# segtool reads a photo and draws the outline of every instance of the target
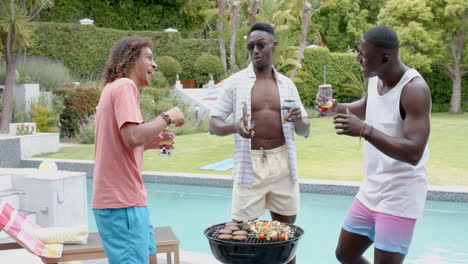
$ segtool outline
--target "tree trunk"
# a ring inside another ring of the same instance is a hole
[[[317,28],[315,28],[316,40],[316,45],[320,46],[324,46],[324,47],[326,46],[325,42],[324,42],[321,34],[319,29]]]
[[[250,13],[249,25],[251,26],[257,22],[256,17],[256,15],[258,11],[258,7],[259,1],[257,0],[251,0],[251,4],[249,9]]]
[[[306,45],[307,45],[307,35],[310,27],[310,23],[311,11],[312,9],[310,5],[304,2],[304,6],[302,10],[302,14],[301,19],[302,19],[301,30],[301,37],[300,46],[298,52],[298,63],[301,63]],[[295,67],[291,74],[290,79],[294,80],[295,77],[299,68],[300,67],[296,66]]]
[[[451,99],[450,104],[450,109],[449,114],[462,114],[463,110],[461,104],[461,93],[462,63],[463,54],[464,50],[465,32],[463,27],[458,34],[453,34],[452,37],[451,42],[449,46],[453,60],[453,68],[451,72],[450,76],[453,82],[453,87]]]
[[[450,103],[450,109],[449,113],[452,114],[462,114],[463,110],[461,106],[461,74],[460,67],[456,67],[454,70],[454,75],[452,76],[453,86],[453,90]]]
[[[12,121],[13,103],[14,98],[13,97],[13,90],[15,86],[16,81],[16,77],[15,73],[16,69],[16,60],[7,60],[6,67],[6,73],[5,86],[3,91],[2,106],[2,110],[0,128],[0,134],[9,134],[9,125]]]
[[[235,55],[235,46],[237,31],[237,26],[238,10],[239,12],[238,5],[239,4],[237,1],[233,1],[231,5],[231,27],[230,48],[230,69],[231,73],[235,73],[236,68]]]
[[[221,32],[225,31],[223,22],[222,18],[224,17],[226,4],[226,0],[218,0],[218,4],[219,16],[217,22],[217,30]],[[226,49],[226,44],[224,38],[220,36],[219,38],[220,44],[220,52],[221,60],[223,67],[224,73],[227,74],[227,70]]]

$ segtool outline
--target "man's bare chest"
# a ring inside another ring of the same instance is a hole
[[[252,112],[269,109],[274,110],[280,110],[280,96],[278,88],[276,82],[271,81],[269,82],[260,82],[256,83],[252,89],[251,94]]]

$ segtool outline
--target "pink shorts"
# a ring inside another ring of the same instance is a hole
[[[368,237],[374,242],[376,248],[384,251],[400,253],[406,255],[408,251],[411,242],[416,221],[416,219],[406,218],[373,211],[369,209],[357,199],[355,199],[344,221],[343,229],[349,232]]]

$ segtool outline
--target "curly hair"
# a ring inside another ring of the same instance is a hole
[[[130,37],[125,37],[118,40],[114,46],[108,58],[103,74],[104,84],[112,82],[118,78],[126,77],[127,75],[135,64],[135,62],[140,55],[142,48],[147,47],[152,49],[152,42],[149,38],[143,37],[132,36]]]

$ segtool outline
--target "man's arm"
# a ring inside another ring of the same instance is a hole
[[[354,102],[350,103],[337,103],[336,109],[336,113],[346,113],[346,109],[349,109],[354,115],[358,116],[361,120],[365,120],[366,115],[366,111],[367,95],[365,95],[365,96],[358,100]]]
[[[422,78],[415,78],[403,88],[400,99],[400,103],[406,114],[403,124],[403,137],[391,137],[375,129],[367,140],[379,150],[392,158],[414,165],[418,163],[422,156],[429,137],[430,129],[430,118],[431,98],[429,88]],[[365,132],[369,133],[371,128],[368,127]]]
[[[235,123],[228,123],[218,117],[212,116],[210,121],[209,130],[210,134],[212,134],[220,136],[226,136],[235,133]]]
[[[248,116],[242,117],[238,122],[228,123],[224,120],[218,117],[214,116],[212,116],[210,122],[209,130],[210,134],[214,134],[220,136],[225,136],[237,133],[241,135],[242,137],[247,138],[252,138],[254,135],[254,131],[247,131],[244,124],[244,118],[245,120]]]
[[[366,140],[389,157],[414,165],[418,163],[422,156],[429,136],[430,126],[429,116],[430,112],[431,100],[429,88],[422,78],[415,78],[403,88],[400,99],[400,103],[406,114],[403,124],[403,137],[392,137],[370,126],[364,126],[364,123],[355,115],[351,112],[344,114],[337,114],[334,121],[336,129],[342,129],[337,134],[357,137],[361,136],[361,131]]]
[[[125,123],[120,129],[121,134],[124,142],[126,146],[132,149],[140,146],[144,146],[160,135],[163,130],[170,124],[160,115],[150,122],[141,124],[129,123]],[[184,121],[184,115],[182,111],[177,107],[172,107],[167,113],[171,119],[171,123],[173,123],[179,126],[183,125]]]
[[[308,117],[305,117],[294,123],[295,127],[295,131],[297,135],[301,136],[308,137],[310,133],[310,121]]]

